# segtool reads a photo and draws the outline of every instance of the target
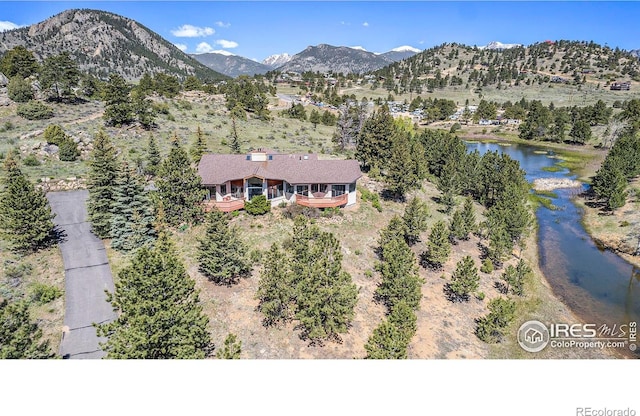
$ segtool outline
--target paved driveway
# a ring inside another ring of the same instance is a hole
[[[110,304],[106,300],[105,291],[114,292],[113,280],[103,242],[92,233],[90,224],[87,220],[86,200],[88,196],[88,191],[52,192],[46,195],[56,216],[53,221],[62,230],[65,235],[60,245],[65,269],[65,315],[64,320],[65,330],[59,351],[63,358],[80,359],[95,359],[104,357],[104,353],[97,343],[104,340],[97,337],[93,323],[101,323],[113,320],[116,316]]]

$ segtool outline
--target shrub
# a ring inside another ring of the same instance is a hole
[[[80,152],[78,148],[76,143],[71,139],[67,137],[59,146],[59,157],[60,161],[75,161],[80,156]]]
[[[54,144],[58,146],[67,138],[67,136],[63,129],[59,125],[55,124],[50,124],[45,130],[43,134],[45,141],[49,144]]]
[[[10,99],[16,102],[22,103],[26,103],[34,98],[34,93],[30,83],[17,74],[9,81],[8,88],[8,95]]]
[[[27,103],[19,105],[17,109],[17,115],[18,115],[28,120],[39,120],[48,119],[53,117],[53,109],[39,101],[31,101]]]
[[[22,163],[26,166],[39,166],[42,164],[41,163],[34,154],[28,154],[30,155],[26,156]]]
[[[492,261],[488,258],[486,258],[483,262],[481,266],[480,271],[487,274],[493,272],[494,268]]]
[[[259,195],[254,197],[249,201],[245,203],[245,209],[249,214],[254,215],[263,215],[270,211],[271,207],[270,203],[264,195]]]
[[[62,291],[56,287],[41,283],[34,283],[31,288],[31,294],[32,300],[39,304],[45,304],[50,302],[56,299],[62,295]]]
[[[461,129],[461,127],[460,123],[455,122],[451,127],[449,132],[451,133],[455,133],[457,131]]]
[[[315,219],[321,216],[320,210],[318,208],[310,207],[305,207],[294,203],[289,205],[284,209],[283,216],[289,219],[295,219],[297,216],[302,215],[310,219]]]

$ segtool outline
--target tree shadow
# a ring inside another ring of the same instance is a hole
[[[508,294],[508,288],[503,282],[499,281],[495,281],[494,283],[494,287],[502,294]]]
[[[443,270],[443,265],[438,263],[434,263],[428,260],[428,256],[426,252],[422,252],[420,255],[419,263],[422,268],[428,269],[432,271],[436,271]]]

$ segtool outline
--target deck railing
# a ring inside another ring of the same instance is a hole
[[[303,206],[319,208],[339,207],[348,203],[348,194],[344,194],[339,196],[333,197],[312,198],[300,194],[296,194],[296,203]]]
[[[215,207],[216,207],[223,212],[229,212],[239,210],[244,208],[244,199],[227,199],[229,200],[217,201],[213,200],[209,200],[204,202],[205,210],[207,212],[211,211]]]

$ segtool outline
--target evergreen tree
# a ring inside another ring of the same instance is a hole
[[[238,237],[239,228],[230,226],[227,215],[220,210],[214,209],[207,215],[205,236],[200,241],[198,258],[199,262],[199,270],[208,278],[217,284],[221,284],[229,286],[237,282],[239,278],[247,275],[250,271],[250,265],[246,257],[247,247]]]
[[[224,347],[216,352],[216,358],[221,359],[240,359],[241,352],[242,342],[237,340],[237,336],[235,334],[229,333],[224,342]]]
[[[624,205],[626,201],[626,192],[627,180],[623,170],[624,163],[621,158],[614,155],[608,154],[599,170],[597,171],[593,181],[593,191],[599,198],[604,200],[606,208],[612,211]]]
[[[491,226],[489,229],[489,243],[487,253],[489,258],[495,266],[500,265],[505,258],[510,254],[513,248],[513,242],[510,237],[503,224],[497,224]]]
[[[590,140],[592,136],[592,132],[589,123],[583,120],[579,120],[574,123],[569,135],[575,143],[583,144]]]
[[[53,98],[57,100],[70,97],[73,93],[73,89],[79,85],[80,79],[80,72],[76,63],[71,58],[70,53],[65,51],[58,55],[50,56],[44,60],[39,75],[40,84],[43,90],[50,90]]]
[[[231,150],[234,154],[240,154],[241,152],[241,146],[236,124],[235,117],[232,117],[232,124],[231,141],[229,145],[229,146]]]
[[[288,260],[285,253],[274,243],[265,258],[263,268],[261,272],[256,297],[259,301],[258,310],[264,314],[263,325],[268,326],[286,322],[292,319],[295,311],[294,296],[294,288],[291,283],[292,276],[289,267]]]
[[[429,216],[429,210],[427,204],[418,197],[414,197],[405,208],[405,209],[402,219],[405,226],[405,237],[407,244],[412,245],[419,241],[420,241],[420,234],[428,229],[427,219]]]
[[[462,214],[464,225],[465,230],[467,233],[471,233],[475,232],[477,227],[475,214],[473,207],[473,201],[471,197],[467,197],[463,206]],[[462,238],[467,239],[468,238]]]
[[[382,276],[382,280],[375,292],[376,297],[381,300],[391,309],[401,301],[406,302],[411,308],[416,309],[419,307],[420,300],[422,296],[421,289],[422,280],[419,276],[415,256],[404,240],[398,238],[390,241],[383,248],[383,261],[377,266]]]
[[[298,286],[299,290],[296,301],[297,309],[295,316],[300,323],[303,338],[316,342],[326,339],[333,339],[340,340],[339,334],[347,332],[354,315],[354,308],[357,301],[358,290],[348,273],[342,270],[342,255],[338,241],[332,233],[326,232],[321,232],[316,239],[311,242],[309,249],[310,258],[314,261],[305,266],[309,268],[303,275],[303,279]]]
[[[311,112],[309,117],[309,121],[313,124],[315,130],[317,129],[317,125],[321,122],[321,116],[319,112],[314,108]]]
[[[397,239],[406,240],[408,232],[407,229],[406,221],[398,215],[394,215],[391,219],[386,227],[380,231],[380,237],[378,241],[380,252],[381,259],[383,252],[383,248],[390,242]]]
[[[147,164],[145,170],[145,172],[149,175],[155,176],[160,165],[162,160],[161,155],[156,143],[154,136],[150,134],[149,137],[147,152]]]
[[[31,252],[45,247],[54,242],[54,225],[52,221],[54,216],[43,192],[37,189],[22,173],[12,153],[8,153],[3,164],[5,174],[2,179],[3,190],[0,195],[0,236],[8,242],[12,250],[19,252]]]
[[[115,199],[115,189],[117,177],[118,164],[115,147],[112,144],[110,139],[102,129],[96,136],[93,145],[94,146],[88,162],[89,168],[88,181],[89,197],[87,203],[88,216],[92,226],[93,231],[99,238],[107,238],[111,236],[112,214],[113,214]]]
[[[36,323],[31,322],[29,314],[27,301],[22,300],[11,302],[0,298],[0,359],[45,359],[54,357],[47,341],[41,341],[42,332]]]
[[[450,291],[452,300],[468,300],[470,294],[474,292],[478,289],[479,281],[478,270],[475,266],[473,259],[469,256],[465,256],[462,260],[457,263],[456,268],[452,276],[452,280],[448,287]]]
[[[32,52],[28,50],[23,46],[19,45],[7,51],[0,61],[0,72],[10,79],[18,75],[22,79],[28,78],[28,77],[37,73],[39,69],[39,66]]]
[[[449,226],[451,240],[455,239],[462,240],[468,239],[468,233],[465,226],[463,215],[461,210],[456,210],[453,215],[451,222]]]
[[[191,165],[186,151],[180,146],[177,136],[173,135],[171,151],[159,167],[157,181],[159,199],[163,202],[167,223],[172,226],[176,226],[182,223],[195,223],[200,221],[203,213],[202,203],[204,192],[201,186],[201,179],[196,170]]]
[[[202,156],[205,153],[207,149],[206,143],[203,132],[199,124],[196,131],[196,136],[193,144],[190,151],[191,158],[192,158],[195,164],[199,163]]]
[[[131,359],[193,359],[204,358],[210,354],[211,346],[210,336],[207,331],[208,319],[203,313],[194,280],[190,278],[175,251],[166,234],[162,234],[153,248],[144,247],[137,251],[130,264],[119,272],[115,292],[107,294],[107,299],[119,313],[115,321],[109,323],[97,325],[98,336],[108,337],[107,341],[101,345],[106,354],[106,358]]]
[[[150,200],[147,196],[140,178],[136,174],[127,164],[123,162],[117,176],[113,194],[114,199],[111,232],[112,239],[111,244],[112,248],[123,251],[131,251],[152,243],[156,237],[154,226],[155,219],[153,213]]]
[[[374,331],[367,341],[365,348],[367,352],[367,359],[407,359],[407,342],[405,336],[400,328],[388,320],[390,319],[385,319]]]
[[[525,263],[523,259],[520,260],[515,267],[510,265],[506,269],[501,278],[505,283],[505,292],[508,293],[510,292],[515,295],[520,296],[524,295],[524,283],[527,276],[531,274],[531,268]]]
[[[414,335],[417,329],[417,317],[413,307],[404,300],[400,300],[392,307],[388,316],[389,322],[397,327],[402,333],[408,344]]]
[[[404,200],[404,196],[406,192],[412,189],[419,188],[421,185],[415,168],[412,164],[413,158],[412,158],[408,133],[401,131],[396,131],[393,137],[393,143],[391,148],[390,159],[386,162],[387,168],[385,178],[385,182],[388,190],[392,192],[397,199]],[[378,163],[383,164],[381,159]]]
[[[141,90],[135,89],[131,91],[131,109],[132,117],[139,122],[142,127],[147,130],[151,129],[154,125],[155,115],[151,102]]]
[[[516,305],[514,301],[502,298],[498,298],[491,300],[488,306],[490,313],[482,317],[477,320],[476,335],[482,340],[488,343],[492,343],[499,342],[503,337],[505,328],[511,323],[515,316],[515,309]]]
[[[10,79],[7,88],[9,98],[15,102],[22,103],[28,102],[34,98],[34,92],[31,83],[20,76],[16,75]]]
[[[131,123],[134,119],[132,103],[129,95],[130,89],[125,80],[120,75],[112,73],[109,78],[109,80],[105,85],[102,92],[102,97],[105,102],[105,109],[104,114],[105,124],[109,126],[119,126]]]
[[[388,139],[393,136],[394,130],[393,118],[389,111],[388,106],[384,105],[372,114],[364,123],[357,140],[356,153],[356,157],[360,162],[365,172],[375,168],[382,170],[391,156],[391,140]]]
[[[423,257],[427,264],[436,269],[441,268],[443,264],[447,261],[451,251],[451,244],[449,240],[449,231],[445,222],[441,220],[435,223],[429,236],[427,244],[427,251],[423,253]]]

